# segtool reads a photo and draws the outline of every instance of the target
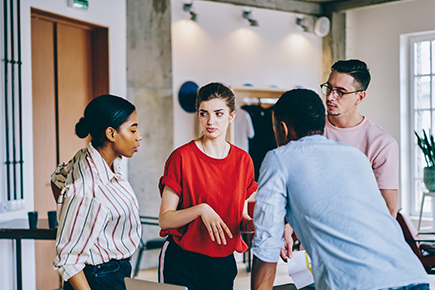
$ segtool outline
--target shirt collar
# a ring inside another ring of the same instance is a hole
[[[308,135],[303,137],[297,140],[300,141],[298,140],[305,142],[309,142],[311,140],[318,140],[325,139],[327,138],[322,135],[318,134],[314,134],[312,135]]]
[[[87,150],[91,159],[92,162],[95,166],[97,173],[103,182],[106,183],[110,182],[114,178],[118,179],[122,176],[121,171],[120,160],[121,162],[122,157],[120,156],[115,159],[113,165],[115,172],[115,173],[112,171],[104,159],[98,151],[98,150],[93,147],[90,141],[87,146]]]

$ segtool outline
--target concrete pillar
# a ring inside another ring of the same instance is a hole
[[[332,63],[342,59],[346,58],[346,12],[333,12],[332,15],[331,25],[331,29],[332,59]]]
[[[331,25],[330,32],[327,36],[323,38],[322,49],[323,49],[322,60],[322,82],[327,81],[328,77],[330,73],[330,68],[332,64],[339,60],[346,59],[346,16],[345,12],[329,12],[327,14],[331,21]],[[328,11],[328,7],[324,10]]]
[[[158,181],[163,172],[165,162],[173,148],[173,119],[171,26],[170,0],[127,0],[127,98],[135,104],[139,118],[139,129],[143,136],[139,151],[129,162],[129,180],[138,198],[141,215],[158,216],[160,201],[160,195],[158,189]],[[145,251],[141,264],[148,268],[157,266],[158,260],[158,250]],[[159,228],[155,226],[144,226],[143,238],[145,241],[158,235]]]

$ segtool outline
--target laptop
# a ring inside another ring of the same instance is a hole
[[[129,290],[188,290],[188,288],[187,287],[168,284],[164,284],[155,282],[136,279],[129,278],[125,278],[126,289]]]

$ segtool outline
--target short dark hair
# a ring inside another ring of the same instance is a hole
[[[105,133],[105,131],[109,126],[117,130],[124,123],[135,110],[135,106],[125,99],[117,96],[106,94],[107,95],[102,95],[95,98],[86,106],[83,116],[75,126],[76,135],[80,138],[86,138],[90,133],[92,140],[92,145],[96,148],[101,147],[107,140]]]
[[[230,113],[235,112],[235,96],[231,89],[222,84],[217,82],[213,82],[203,86],[198,91],[195,106],[197,112],[201,102],[210,100],[215,99],[221,99],[225,101],[229,109]]]
[[[279,122],[284,121],[288,126],[292,125],[299,138],[316,133],[323,134],[325,123],[325,108],[321,99],[318,94],[311,90],[305,89],[294,89],[284,93],[273,107],[274,117]]]
[[[356,82],[358,90],[367,90],[371,79],[369,69],[366,63],[360,60],[356,59],[352,59],[348,60],[340,60],[333,64],[330,71],[336,71],[340,73],[344,73],[352,76]]]

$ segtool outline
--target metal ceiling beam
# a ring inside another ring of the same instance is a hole
[[[218,2],[236,5],[241,6],[245,6],[275,10],[311,15],[317,16],[324,15],[323,7],[322,4],[295,0],[204,0],[202,1]]]

